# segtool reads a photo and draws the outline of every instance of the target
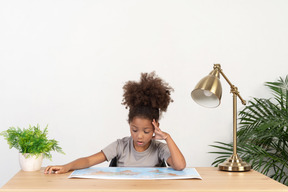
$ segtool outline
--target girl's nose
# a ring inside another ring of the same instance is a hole
[[[140,133],[137,135],[140,140],[143,136],[144,135]]]

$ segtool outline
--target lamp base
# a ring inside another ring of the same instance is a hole
[[[248,171],[251,169],[251,165],[245,162],[236,154],[237,155],[233,155],[224,162],[220,164],[219,163],[218,169],[221,171],[239,172]]]

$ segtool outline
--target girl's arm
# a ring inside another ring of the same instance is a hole
[[[179,149],[169,134],[166,135],[168,135],[166,139],[165,139],[171,154],[171,155],[167,160],[167,162],[173,169],[178,170],[183,170],[186,166],[186,162],[184,157]]]
[[[58,166],[47,166],[44,172],[46,174],[50,174],[54,172],[57,174],[65,173],[72,170],[79,169],[87,168],[92,166],[103,162],[106,161],[106,157],[102,151],[99,152],[93,155],[86,157],[80,158],[67,164]]]
[[[186,162],[184,157],[179,149],[176,144],[168,133],[162,132],[159,127],[155,120],[153,120],[152,124],[154,125],[155,129],[155,134],[154,138],[156,139],[165,140],[169,149],[171,155],[167,160],[167,162],[173,169],[178,170],[183,170],[186,166]]]

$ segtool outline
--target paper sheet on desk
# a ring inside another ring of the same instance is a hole
[[[195,168],[185,168],[185,169],[181,171],[177,171],[171,168],[153,168],[119,167],[93,167],[91,168],[84,169],[80,170],[77,170],[73,171],[69,177],[70,178],[82,178],[105,179],[136,179],[141,180],[168,179],[202,179],[198,172],[197,172]]]

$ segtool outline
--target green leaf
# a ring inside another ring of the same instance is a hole
[[[0,136],[2,136],[6,139],[9,146],[9,148],[15,148],[21,153],[29,153],[32,155],[37,155],[39,156],[42,152],[44,156],[44,158],[48,158],[51,160],[52,156],[50,151],[56,151],[65,154],[62,150],[63,149],[59,146],[57,141],[53,139],[49,140],[47,137],[48,133],[48,124],[46,127],[42,132],[38,123],[37,126],[33,126],[29,125],[29,128],[25,129],[25,128],[21,129],[19,128],[11,127],[7,130],[0,133]]]

